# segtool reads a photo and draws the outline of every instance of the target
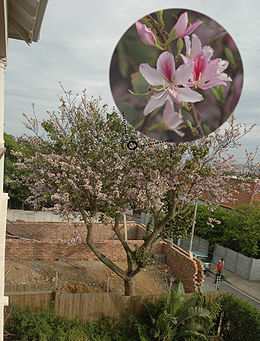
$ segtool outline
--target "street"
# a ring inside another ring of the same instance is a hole
[[[253,306],[260,310],[260,302],[257,301],[253,299],[232,285],[224,281],[223,280],[220,284],[220,291],[223,293],[227,293],[232,294],[237,297],[249,303]],[[215,291],[216,289],[214,282],[215,277],[216,276],[210,273],[209,277],[206,277],[204,283],[203,290],[204,292],[211,291]]]

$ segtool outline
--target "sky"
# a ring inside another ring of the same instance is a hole
[[[93,1],[77,0],[49,0],[46,10],[41,30],[40,41],[29,46],[23,41],[9,39],[7,68],[5,74],[5,132],[15,136],[19,136],[26,132],[22,112],[32,116],[32,103],[35,104],[37,117],[41,120],[48,117],[46,110],[56,110],[59,104],[58,98],[62,95],[61,83],[66,90],[71,90],[75,93],[81,93],[83,89],[87,89],[88,98],[102,96],[102,102],[112,109],[115,105],[111,93],[109,83],[109,67],[113,51],[122,35],[135,21],[150,13],[161,9],[174,8],[185,8],[200,12],[212,18],[223,26],[234,39],[241,55],[244,69],[244,83],[241,98],[235,110],[237,121],[249,125],[256,124],[255,128],[241,140],[243,146],[237,150],[232,150],[240,164],[245,161],[245,148],[250,152],[254,152],[260,141],[260,69],[259,65],[260,45],[260,0],[254,0],[159,0],[133,0],[129,1],[115,0],[97,0]],[[260,149],[257,155],[257,161],[260,161]]]

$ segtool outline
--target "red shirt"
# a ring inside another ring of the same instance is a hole
[[[220,262],[217,267],[217,271],[222,271],[222,264]]]

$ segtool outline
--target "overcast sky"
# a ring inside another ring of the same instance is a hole
[[[86,88],[89,96],[101,96],[104,102],[111,108],[115,105],[109,88],[109,69],[110,61],[113,51],[121,36],[134,22],[143,16],[160,9],[173,8],[184,8],[198,11],[211,17],[222,25],[231,35],[237,44],[242,58],[244,69],[244,84],[241,98],[235,112],[238,121],[250,125],[256,123],[255,129],[247,136],[242,139],[243,147],[234,153],[241,163],[244,159],[243,149],[254,151],[260,140],[260,68],[259,64],[260,46],[260,0],[220,0],[216,1],[194,0],[132,0],[128,1],[116,0],[97,0],[93,1],[77,0],[49,0],[42,25],[40,41],[29,46],[18,40],[9,40],[8,61],[5,77],[5,132],[17,136],[25,132],[22,113],[32,114],[31,103],[35,103],[37,115],[40,119],[47,117],[46,110],[56,110],[58,103],[58,96],[62,94],[59,82],[68,90],[79,93]],[[257,158],[260,160],[260,150]]]

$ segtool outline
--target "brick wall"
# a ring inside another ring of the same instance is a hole
[[[44,241],[51,240],[56,241],[60,239],[64,240],[73,238],[73,232],[76,230],[80,232],[84,241],[87,233],[86,228],[84,223],[70,223],[52,222],[48,223],[44,222],[17,222],[17,221],[13,223],[7,222],[7,231],[13,235],[25,238],[33,238],[38,239]],[[93,238],[95,242],[100,241],[116,239],[116,237],[111,224],[106,226],[106,225],[99,223],[95,223],[93,230]],[[138,231],[136,228],[137,223],[133,222],[127,222],[128,235],[128,239],[133,240],[142,239],[137,236]],[[123,223],[120,226],[121,233],[124,235]]]
[[[16,226],[8,223],[8,231],[27,238],[30,236],[18,228],[20,227],[36,236],[40,241],[30,241],[11,239],[6,239],[6,259],[25,259],[29,260],[42,259],[93,260],[97,260],[97,258],[87,245],[83,242],[73,246],[67,246],[57,240],[71,239],[76,229],[82,233],[84,241],[86,237],[86,229],[84,223],[71,224],[65,223],[55,223],[15,222]],[[167,264],[172,270],[176,277],[183,282],[185,290],[188,293],[198,289],[203,285],[203,268],[202,264],[199,260],[190,258],[185,251],[176,245],[172,246],[164,242],[159,244],[153,249],[153,253],[160,253],[165,254]],[[112,229],[112,225],[106,226],[97,222],[94,226],[94,242],[101,252],[113,261],[119,261],[126,260],[126,254],[121,244],[117,239]],[[144,226],[138,225],[134,222],[127,222],[128,232],[128,243],[133,250],[135,245],[141,245],[143,242],[142,238],[145,232]],[[121,225],[121,233],[124,235],[123,225]]]
[[[175,275],[178,279],[182,281],[184,286],[186,294],[187,293],[193,292],[196,288],[198,268],[196,261],[191,259],[182,249],[177,246],[172,246],[164,242],[162,246],[162,251],[165,255],[167,264],[173,271]]]
[[[6,259],[17,260],[23,259],[26,260],[56,260],[60,259],[73,260],[95,260],[99,259],[95,255],[85,243],[80,243],[73,246],[67,246],[61,243],[52,241],[31,241],[29,242],[24,240],[10,239],[6,239]],[[99,250],[107,257],[114,261],[122,261],[126,260],[126,254],[119,240],[109,240],[108,241],[98,242],[95,243]],[[128,245],[134,250],[135,245],[140,245],[144,242],[140,240],[141,241],[128,241]]]
[[[181,248],[176,245],[171,245],[168,243],[162,242],[164,243],[157,244],[155,248],[153,249],[153,253],[161,253],[165,254],[166,263],[172,270],[174,274],[178,279],[182,281],[186,293],[194,292],[194,290],[199,290],[203,285],[204,280],[205,276],[203,274],[203,266],[201,262],[197,259],[190,259],[189,255]],[[136,235],[137,239],[143,238],[145,231],[144,225],[141,224],[136,226]]]

